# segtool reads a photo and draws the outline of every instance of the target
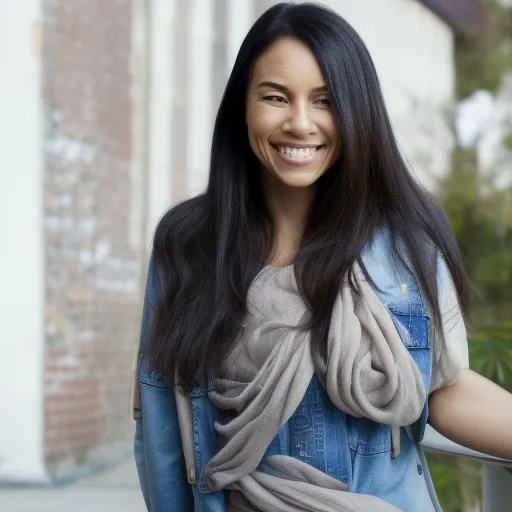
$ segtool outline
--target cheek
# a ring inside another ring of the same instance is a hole
[[[334,121],[328,126],[328,132],[333,148],[336,153],[336,157],[339,156],[342,150],[342,138],[339,130],[337,126]]]
[[[339,130],[336,122],[331,112],[325,112],[325,116],[322,120],[322,128],[326,135],[330,138],[332,142],[339,140]]]
[[[268,106],[260,104],[253,104],[248,107],[246,117],[246,122],[249,133],[254,135],[256,137],[267,139],[276,130],[279,125],[279,117],[278,113],[271,111]]]

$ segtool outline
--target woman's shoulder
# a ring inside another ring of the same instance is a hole
[[[372,282],[386,295],[399,297],[403,295],[405,289],[409,292],[419,292],[418,280],[415,273],[411,251],[400,234],[393,232],[389,226],[383,225],[375,231],[371,240],[363,249],[361,257],[366,273]],[[433,244],[425,242],[421,247],[424,258],[430,253],[433,267],[435,269],[436,250]]]
[[[395,232],[387,225],[381,225],[375,230],[371,239],[365,246],[362,252],[362,259],[366,270],[370,275],[374,274],[377,275],[381,274],[399,278],[405,272],[409,258],[405,244]]]
[[[153,250],[160,255],[165,254],[169,251],[173,252],[180,248],[185,246],[190,240],[197,239],[203,230],[207,217],[204,195],[200,195],[189,199],[172,206],[161,218],[156,227],[153,243]]]
[[[204,195],[200,195],[186,200],[171,207],[162,217],[158,223],[154,234],[151,263],[153,272],[160,275],[162,283],[167,283],[170,274],[192,263],[200,252],[197,248],[204,245],[206,237],[205,233],[211,232],[207,228],[207,216]],[[166,290],[166,285],[161,287]]]
[[[206,203],[204,194],[202,194],[185,200],[170,207],[162,216],[157,225],[157,232],[162,229],[172,227],[178,227],[183,223],[196,221],[199,218],[204,218],[206,213]]]
[[[400,292],[400,286],[403,284],[406,277],[410,277],[409,273],[405,272],[405,267],[399,257],[395,248],[395,244],[392,231],[386,226],[382,226],[375,231],[369,243],[367,243],[362,252],[361,257],[364,269],[371,281],[381,292],[389,295],[393,295]]]

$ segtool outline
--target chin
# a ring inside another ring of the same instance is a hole
[[[321,174],[315,173],[303,173],[301,174],[288,171],[289,172],[279,172],[275,173],[275,177],[282,183],[287,186],[295,188],[304,188],[312,186],[316,183],[321,176]]]

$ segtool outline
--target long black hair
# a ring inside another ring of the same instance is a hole
[[[254,24],[242,44],[224,93],[216,119],[213,136],[209,181],[205,193],[171,208],[160,221],[155,234],[153,252],[162,285],[163,298],[154,316],[147,350],[151,368],[160,370],[169,381],[191,386],[219,369],[236,340],[244,319],[248,287],[259,271],[272,256],[274,224],[265,204],[259,179],[259,164],[249,145],[245,120],[246,94],[254,61],[273,43],[282,38],[295,38],[308,46],[318,62],[330,94],[332,112],[343,139],[343,156],[317,181],[316,196],[295,260],[295,272],[300,291],[313,315],[308,327],[312,330],[313,349],[325,355],[325,339],[335,298],[343,279],[379,226],[388,225],[395,239],[406,247],[410,266],[416,277],[437,324],[441,323],[437,294],[435,252],[440,253],[449,267],[463,311],[468,304],[468,285],[455,241],[442,208],[411,176],[398,150],[372,60],[362,40],[351,26],[335,12],[315,4],[280,3],[267,10]]]

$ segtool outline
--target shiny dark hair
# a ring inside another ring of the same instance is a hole
[[[259,177],[259,164],[249,145],[245,120],[246,95],[252,67],[256,59],[273,43],[282,38],[295,38],[309,47],[318,62],[330,94],[332,112],[343,138],[343,156],[318,180],[316,198],[295,259],[295,272],[301,293],[313,314],[307,328],[312,329],[313,349],[325,355],[325,340],[335,298],[341,283],[379,226],[388,225],[396,243],[406,247],[408,263],[416,278],[437,325],[441,323],[437,294],[436,253],[444,258],[455,284],[462,310],[468,306],[468,286],[457,246],[442,208],[412,177],[400,154],[389,120],[376,71],[367,49],[355,30],[338,14],[317,4],[280,3],[267,10],[253,25],[242,44],[224,93],[215,122],[208,186],[205,192],[170,209],[160,221],[155,234],[153,252],[163,291],[162,302],[154,313],[147,349],[151,368],[160,370],[169,381],[191,386],[218,370],[235,343],[245,315],[248,288],[259,271],[272,258],[274,223],[264,204]]]

